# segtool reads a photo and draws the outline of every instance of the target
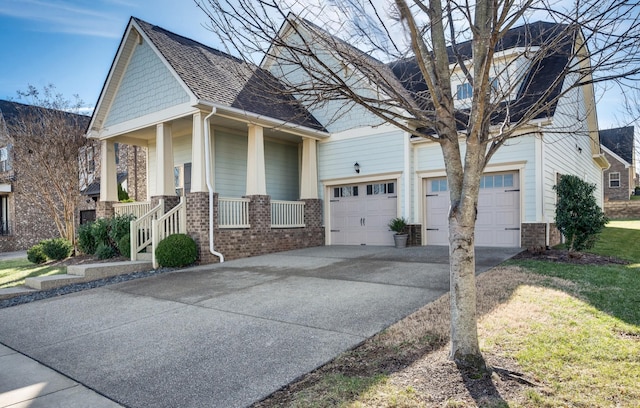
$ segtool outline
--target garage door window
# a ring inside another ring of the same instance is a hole
[[[393,194],[395,189],[394,188],[394,183],[380,183],[378,184],[370,184],[366,186],[367,190],[367,195]]]
[[[514,180],[513,179],[513,174],[502,174],[500,175],[486,175],[481,178],[480,188],[509,187],[513,187]]]
[[[441,179],[439,180],[432,180],[431,183],[431,188],[432,192],[444,192],[448,191],[447,179]]]
[[[353,197],[358,196],[358,186],[343,186],[345,187],[340,187],[334,188],[334,198],[347,197]]]

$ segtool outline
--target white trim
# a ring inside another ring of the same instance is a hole
[[[615,172],[610,172],[608,175],[608,188],[620,188],[622,187],[621,182],[621,173],[617,171]],[[612,186],[611,183],[613,181],[617,181],[618,183],[618,185],[616,186]],[[612,175],[618,175],[617,180],[612,180]]]
[[[0,192],[4,193],[8,193],[12,192],[12,188],[11,184],[0,184]]]
[[[356,128],[334,133],[331,133],[330,138],[326,139],[320,142],[329,142],[347,140],[384,134],[393,132],[396,133],[405,133],[401,129],[394,125],[388,124],[382,124],[378,126],[368,126]]]

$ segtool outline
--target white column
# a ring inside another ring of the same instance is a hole
[[[198,112],[193,115],[192,145],[191,182],[191,192],[207,192],[207,189],[205,175],[205,166],[204,119],[202,113]]]
[[[156,190],[155,195],[162,196],[175,196],[174,171],[174,165],[172,145],[172,137],[171,124],[167,123],[156,124],[156,160],[157,164],[156,171]]]
[[[246,195],[266,195],[266,183],[265,168],[264,147],[263,128],[256,125],[248,125],[248,142],[247,165]]]
[[[302,155],[301,183],[300,194],[300,199],[318,199],[317,170],[317,145],[316,140],[313,139],[303,138]]]
[[[117,185],[117,171],[115,157],[115,145],[114,141],[104,140],[101,143],[101,158],[100,171],[101,175],[100,192],[100,201],[114,202],[118,202]]]

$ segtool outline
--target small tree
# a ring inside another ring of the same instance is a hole
[[[594,193],[596,186],[586,182],[573,175],[563,175],[554,189],[558,194],[558,202],[556,206],[556,223],[557,227],[566,239],[570,252],[588,249],[594,245],[597,235],[601,232],[608,220],[603,212],[596,202]]]

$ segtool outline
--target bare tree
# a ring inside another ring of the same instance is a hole
[[[414,136],[438,143],[442,149],[450,192],[449,232],[451,288],[451,357],[459,366],[486,369],[479,347],[477,331],[474,238],[475,222],[481,176],[489,160],[506,141],[534,131],[530,124],[553,110],[559,99],[576,89],[583,89],[607,81],[618,85],[624,90],[635,86],[640,68],[640,31],[638,3],[618,0],[588,0],[571,2],[542,0],[457,2],[449,0],[397,0],[385,4],[380,0],[309,1],[265,0],[194,0],[210,19],[210,28],[218,35],[229,52],[251,61],[262,57],[261,66],[286,85],[273,93],[287,92],[312,109],[334,113],[328,120],[336,120],[351,109],[365,109],[384,123],[392,124]],[[552,22],[523,30],[515,47],[506,36],[510,29],[540,18]],[[455,103],[453,84],[467,82],[473,91],[467,104]],[[528,79],[537,72],[547,74],[548,80],[542,87]],[[520,58],[505,59],[503,50],[516,48]],[[523,58],[529,62],[526,73],[518,65]],[[561,132],[584,132],[583,128],[568,127]],[[581,112],[575,123],[587,120],[587,112]],[[328,104],[343,103],[340,109],[327,109]]]
[[[14,147],[15,160],[20,163],[17,178],[21,184],[29,187],[24,189],[23,194],[26,199],[39,206],[43,213],[49,215],[55,224],[61,238],[75,242],[75,223],[77,205],[80,198],[79,182],[82,172],[87,171],[87,166],[79,166],[79,152],[87,143],[85,133],[89,118],[78,113],[81,103],[76,96],[74,103],[56,92],[53,84],[43,88],[42,94],[32,85],[25,91],[18,91],[18,95],[29,103],[19,108],[17,116],[8,126],[8,133]]]

